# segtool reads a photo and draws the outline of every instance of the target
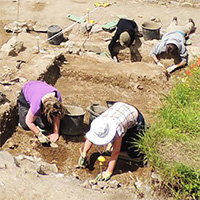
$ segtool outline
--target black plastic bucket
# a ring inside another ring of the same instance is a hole
[[[98,104],[94,104],[88,107],[87,108],[87,109],[90,114],[89,121],[89,125],[90,125],[92,121],[105,111],[109,108],[101,106]]]
[[[63,32],[62,34],[62,29],[57,25],[52,25],[48,27],[48,31],[47,32],[50,45],[51,44],[58,45],[62,42],[64,41]],[[53,37],[54,36],[56,37]]]
[[[61,119],[60,126],[60,133],[64,135],[69,135],[74,136],[81,135],[83,132],[83,126],[85,111],[80,107],[68,105],[65,105],[66,111],[64,118]]]
[[[144,40],[149,40],[158,39],[159,41],[160,37],[160,31],[161,25],[160,23],[152,22],[145,22],[142,24],[142,28]]]

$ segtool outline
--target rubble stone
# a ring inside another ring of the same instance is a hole
[[[24,41],[18,40],[16,36],[13,36],[6,44],[2,45],[1,50],[3,52],[8,56],[17,56],[19,52],[20,52],[24,49],[23,42]]]

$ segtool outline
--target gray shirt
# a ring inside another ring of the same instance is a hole
[[[160,42],[154,46],[154,47],[150,54],[151,56],[158,55],[162,53],[166,52],[166,45],[170,43],[174,44],[178,47],[178,51],[182,61],[187,63],[188,61],[188,53],[185,44],[185,38],[183,33],[179,31],[173,31],[175,32],[171,32],[164,34]]]

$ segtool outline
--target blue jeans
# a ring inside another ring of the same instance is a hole
[[[127,130],[127,131],[122,139],[121,151],[127,151],[128,156],[133,157],[139,157],[144,154],[142,154],[140,153],[138,148],[135,146],[134,142],[138,140],[139,139],[139,135],[143,135],[143,134],[145,130],[145,121],[143,116],[140,111],[138,117],[137,122],[138,122],[136,126],[134,126]]]
[[[26,100],[22,91],[21,91],[20,95],[19,95],[17,100],[18,102],[18,108],[19,122],[23,129],[26,130],[30,130],[25,121],[26,116],[28,111],[30,107],[30,106]],[[42,115],[38,116],[37,116],[36,120],[34,122],[35,125],[44,130],[48,130],[52,129],[53,126],[52,125],[48,123],[46,116]]]

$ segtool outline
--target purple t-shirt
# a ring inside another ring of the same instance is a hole
[[[26,83],[23,88],[23,93],[26,100],[29,103],[31,111],[34,116],[37,116],[41,114],[40,111],[42,99],[46,94],[51,93],[55,91],[57,93],[57,97],[60,102],[61,100],[61,96],[58,90],[52,86],[46,83],[47,82],[39,81],[31,81],[27,83]]]

